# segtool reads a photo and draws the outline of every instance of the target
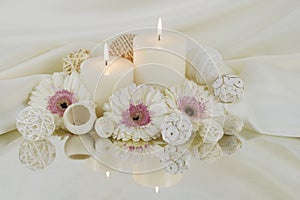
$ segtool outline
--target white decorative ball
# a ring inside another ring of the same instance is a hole
[[[102,138],[106,138],[111,137],[114,131],[115,127],[114,123],[110,118],[106,117],[101,117],[96,120],[94,127],[99,137],[100,136]]]
[[[35,106],[29,106],[20,112],[16,120],[16,126],[18,130],[23,137],[28,140],[34,141],[44,139],[51,136],[55,130],[55,123],[53,115],[47,110],[41,107]]]
[[[161,132],[163,140],[169,144],[175,145],[179,145],[183,144],[189,140],[192,134],[192,131],[193,127],[191,122],[188,117],[180,113],[173,113],[166,117],[161,126]]]
[[[218,142],[224,153],[229,154],[235,153],[236,151],[242,148],[242,143],[240,139],[236,136],[232,135],[234,136],[228,136],[226,135]]]
[[[197,159],[199,159],[211,162],[217,160],[217,158],[218,158],[223,155],[223,152],[219,144],[217,143],[209,143],[203,142],[198,145],[194,146],[193,150],[194,156]]]
[[[235,75],[227,74],[219,77],[217,79],[213,84],[214,94],[218,99],[220,101],[224,103],[230,103],[235,102],[240,99],[244,90],[244,84],[242,80],[237,76]]]
[[[202,126],[199,132],[200,136],[201,136],[203,141],[206,142],[215,143],[217,142],[223,137],[224,133],[223,128],[221,124],[215,121],[211,120],[209,120]]]
[[[205,84],[209,84],[213,82],[219,76],[220,70],[223,65],[223,61],[222,57],[218,51],[212,48],[208,47],[203,47],[201,48],[196,48],[191,50],[187,55],[187,64],[186,75],[189,79],[193,80],[197,83],[202,85]]]
[[[244,124],[244,123],[239,117],[229,114],[225,116],[224,129],[224,134],[229,135],[234,135],[238,133],[243,130]]]
[[[187,148],[188,147],[182,146],[180,146],[166,145],[163,152],[160,156],[160,159],[163,164],[164,164],[166,172],[170,173],[171,174],[180,174],[184,173],[189,169],[190,165],[190,161],[191,157],[190,153]]]
[[[43,140],[33,141],[25,140],[21,143],[19,151],[19,159],[21,163],[30,169],[35,170],[41,170],[48,166],[52,163],[55,158],[56,154],[56,151],[54,145],[49,141],[45,139]]]

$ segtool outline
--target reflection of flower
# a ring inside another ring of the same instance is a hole
[[[106,117],[110,117],[114,122],[116,126],[112,135],[114,139],[126,141],[130,140],[137,141],[142,140],[147,141],[158,138],[160,135],[160,125],[163,120],[165,115],[168,114],[168,107],[165,101],[163,94],[158,90],[153,87],[145,85],[139,86],[133,84],[127,87],[116,91],[113,96],[111,96],[108,103],[104,107],[105,112],[104,115]]]
[[[208,118],[215,117],[223,115],[223,108],[221,104],[216,102],[209,92],[204,86],[200,86],[196,84],[196,83],[192,81],[186,80],[183,84],[170,88],[170,90],[166,90],[167,102],[172,109],[177,109],[189,117],[192,122],[194,126],[194,131],[198,129],[198,125],[204,120]]]
[[[51,77],[41,81],[36,87],[30,96],[30,100],[29,104],[32,105],[40,106],[49,110],[55,117],[57,128],[63,128],[63,124],[61,119],[66,109],[72,104],[79,101],[83,101],[92,104],[91,98],[89,93],[84,85],[81,81],[77,72],[74,72],[69,76],[64,73],[54,73]]]

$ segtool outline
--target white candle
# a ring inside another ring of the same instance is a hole
[[[88,59],[82,63],[80,75],[82,80],[85,84],[87,88],[96,102],[97,106],[96,112],[98,117],[103,114],[103,107],[104,103],[108,101],[108,99],[116,89],[122,88],[127,86],[133,83],[133,75],[134,65],[129,60],[118,57],[111,57],[110,60],[112,61],[108,61],[108,48],[105,44],[104,57],[98,56],[100,57],[93,57]]]
[[[133,44],[134,54],[134,63],[136,67],[134,73],[134,79],[135,83],[140,84],[151,83],[155,82],[155,83],[169,87],[179,84],[183,82],[185,77],[185,67],[186,63],[185,59],[187,46],[187,42],[185,38],[181,35],[170,32],[166,32],[162,33],[162,29],[161,20],[159,20],[157,32],[158,33],[138,35],[134,38]],[[165,66],[162,68],[160,67]]]

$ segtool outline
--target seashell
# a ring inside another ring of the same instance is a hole
[[[219,77],[216,80],[213,84],[214,95],[215,95],[220,102],[227,103],[231,103],[235,102],[240,99],[244,90],[244,84],[243,82],[238,76],[234,75],[227,74]]]
[[[130,33],[128,34],[123,34],[118,37],[110,44],[109,49],[109,54],[113,56],[120,56],[133,62],[133,40],[135,36],[135,35]]]
[[[239,118],[236,116],[229,114],[225,116],[224,129],[224,134],[229,135],[234,135],[238,133],[242,130],[244,126],[244,122]]]
[[[190,79],[201,85],[204,85],[212,83],[219,75],[220,69],[223,65],[223,61],[222,57],[218,51],[212,48],[208,47],[209,48],[196,48],[191,50],[187,55],[187,61],[186,76]]]
[[[68,55],[63,58],[63,71],[67,73],[67,74],[71,74],[73,72],[80,72],[80,67],[82,62],[89,58],[89,50],[83,49],[79,49],[79,50],[74,52],[70,52]]]
[[[242,147],[242,143],[240,139],[236,136],[230,136],[226,135],[218,142],[224,153],[229,154],[235,153],[238,150]]]
[[[215,143],[219,141],[222,137],[224,133],[223,128],[221,124],[215,121],[211,120],[207,122],[201,127],[201,128],[199,132],[200,136],[201,136],[203,141],[206,142],[211,143]]]
[[[215,161],[219,157],[223,155],[223,152],[219,144],[217,143],[211,143],[203,142],[194,147],[193,150],[194,157],[197,159],[199,159],[211,162]]]
[[[161,126],[161,132],[163,140],[169,144],[175,145],[179,145],[183,144],[189,140],[192,134],[193,125],[192,124],[188,117],[180,113],[174,113],[166,117]]]
[[[39,140],[44,139],[51,136],[55,130],[56,126],[55,125],[55,121],[53,116],[49,111],[44,108],[37,106],[28,106],[20,112],[16,120],[16,125],[17,129],[23,137],[27,140],[35,141]]]
[[[78,102],[71,105],[65,110],[63,117],[63,121],[65,126],[67,130],[74,134],[79,135],[85,134],[89,132],[93,128],[95,120],[96,120],[96,115],[94,107],[93,107],[88,104],[82,102]]]
[[[56,151],[54,145],[49,141],[45,139],[42,140],[34,141],[25,140],[21,143],[19,151],[19,158],[20,162],[28,168],[32,170],[42,170],[46,167],[50,165],[52,163],[56,156]]]
[[[160,155],[159,156],[162,163],[164,164],[166,172],[170,173],[171,174],[180,174],[184,173],[189,169],[190,165],[191,154],[190,153],[186,147],[182,146],[175,146],[168,144],[170,145],[166,145],[162,154]]]
[[[114,123],[110,118],[106,117],[102,117],[98,119],[97,119],[94,127],[98,135],[102,138],[106,138],[111,137],[114,131],[115,127]]]

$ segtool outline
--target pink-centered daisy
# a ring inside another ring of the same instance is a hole
[[[183,84],[176,86],[166,90],[166,100],[171,109],[178,110],[182,113],[189,117],[193,125],[194,132],[198,129],[202,122],[209,118],[220,117],[224,115],[224,110],[222,104],[218,103],[215,99],[213,95],[211,95],[209,91],[203,86],[197,85],[194,81],[186,80]]]
[[[55,73],[48,78],[43,80],[36,86],[34,90],[31,94],[29,104],[30,105],[40,106],[47,109],[54,115],[56,123],[56,128],[64,128],[62,120],[63,115],[65,111],[68,107],[74,103],[79,101],[83,101],[92,105],[94,104],[89,93],[80,79],[78,73],[74,71],[71,75],[67,75],[63,72],[61,73]]]
[[[138,140],[149,141],[158,138],[160,135],[160,126],[165,116],[169,113],[169,109],[165,101],[164,95],[157,89],[151,86],[144,85],[138,86],[133,84],[125,88],[118,90],[110,97],[109,102],[104,105],[104,109],[105,111],[104,116],[109,118],[115,122],[115,128],[112,134],[112,138],[119,140],[127,141],[131,139],[134,141],[140,141]]]

